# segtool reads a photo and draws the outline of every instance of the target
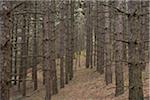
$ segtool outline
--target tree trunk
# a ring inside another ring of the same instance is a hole
[[[15,86],[17,83],[17,42],[18,40],[17,35],[18,31],[17,33],[18,25],[18,19],[16,17],[15,23],[16,21],[15,26],[15,39],[14,43],[15,41],[14,46],[15,53],[14,57],[15,55],[14,68],[14,73],[15,75],[14,76],[14,81],[15,79],[14,84]]]
[[[26,22],[27,22],[26,18],[26,14],[23,14],[23,23],[22,21],[23,24],[21,36],[21,41],[22,45],[21,48],[21,52],[22,56],[21,54],[22,64],[21,62],[22,68],[22,83],[23,81],[22,88],[22,95],[25,96],[26,96],[26,81],[27,67],[27,55],[28,57],[27,51],[28,53],[27,48],[27,44],[26,29]],[[26,2],[24,5],[24,9],[26,9]]]
[[[115,69],[116,85],[116,89],[115,94],[116,96],[120,95],[124,93],[124,82],[123,78],[124,80],[123,75],[123,61],[122,63],[123,59],[123,44],[121,40],[123,40],[123,18],[121,14],[117,13],[116,20],[116,28],[115,32],[116,30],[115,41],[116,41],[115,46],[116,50],[115,48],[115,63],[116,61],[115,65]],[[117,7],[120,8],[121,8],[122,2],[123,1],[118,1],[117,3]]]
[[[110,25],[111,27],[110,20],[110,11],[111,9],[107,7],[105,7],[105,50],[106,48],[105,53],[105,61],[106,59],[105,64],[105,77],[106,85],[110,84],[111,82],[112,84],[112,71],[111,66],[112,68],[111,59],[111,29]],[[106,4],[112,3],[107,1],[106,0]]]
[[[50,59],[51,65],[49,66],[52,66],[52,92],[53,94],[57,94],[58,93],[57,80],[56,64],[56,51],[55,53],[56,49],[56,43],[55,45],[56,41],[55,43],[56,39],[56,32],[55,23],[56,11],[56,7],[55,0],[52,0],[51,3],[51,10],[50,8],[51,12],[51,13],[49,17],[50,17],[50,28],[49,26],[50,30],[50,34],[49,32],[50,36],[50,42],[51,40],[50,45],[50,56],[51,54]]]
[[[35,4],[34,7],[35,5],[34,9],[35,9],[34,19],[33,23],[34,21],[34,27],[33,40],[33,52],[32,63],[33,61],[32,66],[32,76],[34,84],[34,90],[36,90],[38,86],[37,79],[37,13],[36,15],[37,11],[37,3],[35,0]]]
[[[44,17],[44,26],[43,41],[43,58],[44,56],[43,61],[44,68],[43,71],[44,69],[45,85],[46,93],[45,100],[51,100],[52,92],[52,64],[50,48],[51,48],[50,43],[51,45],[50,41],[51,42],[50,36],[51,36],[50,30],[49,26],[50,28],[50,24],[49,20],[50,21],[49,17],[50,13],[50,11],[49,7],[47,7],[47,12],[45,16]],[[45,6],[49,6],[48,5],[48,4],[46,5],[45,3]]]
[[[92,28],[91,24],[92,20],[91,22],[92,18],[91,17],[91,4],[90,3],[92,2],[88,1],[86,3],[87,7],[86,14],[86,68],[87,68],[91,67],[92,57],[91,58],[92,54],[92,50],[91,52],[92,48],[91,50],[92,46],[91,48],[92,44],[92,40],[91,42],[92,38],[92,29],[90,28]]]
[[[105,3],[101,1],[102,2],[99,1],[97,1],[97,29],[98,27],[97,31],[96,35],[97,33],[96,37],[97,36],[96,40],[97,38],[97,71],[101,73],[99,74],[103,74],[104,72],[104,43],[103,45],[104,41],[104,28],[105,24],[104,11],[104,6],[100,6],[100,3],[102,3],[100,2]],[[101,12],[98,11],[101,10]]]
[[[65,44],[64,46],[65,41],[64,43],[65,39],[65,33],[61,33],[64,31],[62,30],[66,31],[64,25],[65,25],[65,21],[64,16],[65,16],[64,11],[65,11],[64,2],[61,6],[60,10],[61,16],[61,21],[60,25],[61,23],[60,28],[60,32],[59,30],[60,34],[60,45],[59,43],[60,47],[60,88],[64,88],[64,81],[65,83],[64,77],[65,79],[64,75],[65,75],[64,70],[65,64],[64,66],[65,62],[64,64],[65,60],[64,55],[65,51],[64,53]]]
[[[69,58],[70,60],[69,51],[70,51],[69,48],[70,44],[68,43],[70,43],[69,38],[70,38],[69,34],[70,30],[69,25],[70,27],[69,20],[69,1],[66,1],[66,34],[65,32],[66,36],[66,47],[65,60],[65,83],[68,84],[69,78]]]
[[[11,55],[11,47],[10,38],[11,40],[10,33],[10,28],[9,17],[11,17],[7,14],[9,10],[9,2],[1,1],[0,4],[0,24],[1,22],[0,27],[0,99],[3,100],[9,100],[9,96],[10,80],[10,70],[11,64],[10,66],[11,57],[10,59]]]
[[[143,93],[142,75],[141,64],[140,53],[140,49],[144,49],[142,48],[140,48],[141,41],[140,38],[140,20],[138,16],[133,14],[135,10],[135,9],[139,10],[140,2],[138,1],[129,1],[128,4],[128,8],[130,13],[132,13],[128,16],[128,20],[129,26],[128,25],[129,32],[129,36],[128,36],[129,38],[128,51],[129,59],[128,57],[129,61],[128,63],[129,69],[129,100],[144,100]]]

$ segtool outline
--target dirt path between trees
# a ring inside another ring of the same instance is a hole
[[[53,100],[128,100],[128,90],[126,85],[125,87],[125,93],[122,95],[118,97],[116,97],[114,96],[115,92],[115,85],[114,83],[107,86],[105,84],[104,79],[104,75],[101,75],[94,70],[96,69],[91,69],[79,68],[75,73],[75,75],[72,81],[70,81],[68,85],[65,86],[65,88],[59,90],[59,93],[53,96],[52,99]],[[44,86],[42,84],[39,89],[37,91],[30,93],[28,91],[29,96],[25,97],[27,98],[17,99],[20,100],[44,100],[45,92]],[[148,84],[149,79],[145,79],[144,84],[144,92],[145,100],[149,100],[148,91],[149,91]],[[126,81],[125,86],[127,83]],[[41,74],[40,72],[39,74]]]

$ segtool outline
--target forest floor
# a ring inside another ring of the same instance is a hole
[[[94,70],[96,69],[88,69],[81,67],[77,69],[74,74],[75,74],[73,80],[69,82],[69,84],[64,86],[66,87],[62,89],[59,89],[59,93],[53,96],[52,99],[53,100],[128,100],[128,88],[127,90],[128,85],[127,76],[127,72],[125,75],[125,92],[124,94],[117,97],[113,96],[115,95],[115,85],[114,81],[112,82],[114,83],[107,86],[105,85],[104,76],[105,75],[100,75],[99,73]],[[45,88],[42,84],[42,71],[39,71],[38,73],[38,77],[39,89],[33,92],[33,90],[31,85],[27,85],[28,89],[27,90],[27,97],[22,98],[21,96],[18,96],[18,99],[15,97],[16,98],[11,100],[45,100],[44,98],[45,94]],[[147,78],[145,78],[143,82],[144,82],[144,94],[145,100],[149,100],[149,79]],[[27,84],[31,84],[33,82],[27,82]],[[114,78],[113,76],[113,80],[116,80]],[[14,95],[16,95],[17,94],[12,94]],[[126,68],[125,70],[127,70]]]

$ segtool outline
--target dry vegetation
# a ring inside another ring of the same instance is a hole
[[[81,66],[83,67],[79,67],[75,69],[75,74],[74,78],[69,84],[64,87],[66,88],[61,89],[58,94],[55,95],[51,98],[54,100],[128,100],[128,69],[125,65],[124,68],[124,76],[125,88],[125,92],[124,94],[117,97],[115,97],[115,82],[113,81],[113,84],[108,85],[108,86],[105,84],[104,75],[101,75],[93,69],[86,69],[84,63],[85,63],[85,59],[83,55],[81,58]],[[41,67],[39,64],[38,68],[39,68],[38,75],[38,79],[39,87],[40,87],[38,90],[34,91],[33,90],[32,82],[28,82],[27,92],[28,93],[26,97],[19,96],[19,92],[16,90],[17,88],[12,89],[11,93],[12,93],[14,99],[10,99],[13,100],[44,100],[45,96],[45,86],[43,86],[42,81],[42,74]],[[143,100],[148,100],[150,99],[149,92],[150,91],[149,84],[150,79],[149,79],[148,75],[150,75],[150,74],[144,71],[143,74],[143,81],[144,97],[145,99]],[[31,79],[31,70],[29,70],[28,77],[28,79]],[[114,74],[113,76],[113,80],[116,80],[115,79]],[[114,71],[114,65],[113,67],[113,73]],[[59,69],[59,66],[56,67]],[[149,66],[148,63],[147,66]],[[58,75],[59,77],[59,72]],[[59,62],[58,64],[59,65]]]

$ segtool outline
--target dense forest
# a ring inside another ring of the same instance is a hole
[[[150,59],[149,58],[149,20],[150,0],[38,0],[17,0],[1,0],[0,3],[0,100],[150,100],[149,88],[150,76],[149,63]]]

